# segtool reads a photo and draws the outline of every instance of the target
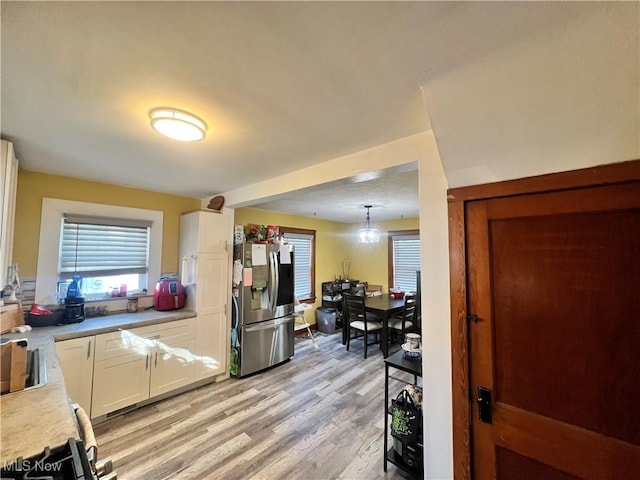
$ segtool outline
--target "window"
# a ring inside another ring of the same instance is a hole
[[[161,210],[154,210],[94,203],[72,201],[45,197],[42,201],[42,209],[38,249],[37,274],[35,297],[35,303],[50,304],[58,292],[60,247],[65,214],[82,215],[90,217],[99,217],[146,221],[152,224],[149,231],[148,271],[145,282],[140,284],[139,288],[149,288],[149,284],[159,278],[161,274],[164,214]],[[88,283],[83,280],[83,287],[87,287]],[[143,278],[144,274],[134,274]],[[119,283],[130,283],[127,281]]]
[[[389,238],[389,284],[390,288],[396,288],[405,291],[417,291],[417,273],[420,269],[421,265],[419,230],[406,230],[404,231],[392,231],[388,232]]]
[[[299,301],[315,301],[315,230],[300,229],[284,227],[280,227],[280,233],[283,234],[285,241],[294,245],[294,292]]]
[[[99,217],[69,214],[65,214],[62,223],[58,269],[58,280],[65,281],[76,275],[83,276],[83,293],[88,296],[107,293],[126,284],[128,292],[140,291],[147,282],[149,251],[150,221]]]

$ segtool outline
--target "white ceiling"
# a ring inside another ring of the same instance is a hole
[[[449,185],[458,186],[640,157],[638,2],[612,3],[545,2],[2,2],[2,137],[14,141],[22,168],[200,198],[225,192],[433,128]],[[414,216],[417,211],[417,175],[391,170],[375,181],[353,183],[348,181],[312,188],[259,205],[263,208],[354,222],[338,215],[346,206],[382,203],[396,216]],[[148,111],[159,106],[174,106],[202,116],[209,128],[206,141],[183,145],[157,135],[148,125]]]
[[[418,218],[419,211],[417,163],[414,162],[397,167],[319,185],[296,191],[271,200],[253,205],[253,207],[274,211],[347,223],[364,222],[366,215],[365,205],[371,205],[370,214],[372,222],[404,218]]]

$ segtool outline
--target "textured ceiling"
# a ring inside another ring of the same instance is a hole
[[[581,162],[598,163],[627,160],[638,154],[638,2],[35,2],[2,2],[2,89],[1,136],[14,142],[22,168],[200,198],[226,192],[433,128],[449,185],[456,186],[579,167]],[[377,203],[402,216],[416,211],[417,193],[414,176],[395,173],[367,183],[341,182],[304,192],[263,205],[333,218],[336,211]],[[206,120],[209,128],[206,141],[187,145],[163,138],[148,127],[148,111],[159,106],[172,106],[191,111]],[[345,202],[321,212],[319,198]],[[404,190],[413,192],[405,198],[397,193]]]
[[[395,168],[380,172],[376,172],[375,176],[364,176],[345,179],[300,190],[271,201],[252,205],[256,208],[347,223],[365,222],[366,210],[363,205],[371,205],[370,214],[372,222],[403,218],[415,218],[419,216],[417,163],[404,164],[401,168]],[[298,199],[304,198],[303,203]]]

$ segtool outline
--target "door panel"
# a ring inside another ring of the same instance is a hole
[[[145,400],[149,398],[149,375],[150,361],[149,354],[140,352],[95,362],[94,372],[91,416],[94,418]]]
[[[196,327],[196,352],[199,358],[196,368],[196,379],[206,378],[224,372],[227,365],[227,356],[229,339],[226,306],[228,299],[227,295],[228,271],[228,256],[226,252],[211,254],[202,254],[199,258],[198,282],[196,288],[199,296],[198,301],[199,308]]]
[[[636,411],[640,401],[640,378],[636,371],[640,349],[640,303],[637,299],[637,286],[640,280],[640,255],[635,254],[640,242],[640,187],[637,183],[504,198],[466,204],[468,309],[481,320],[469,326],[471,387],[474,395],[480,385],[492,390],[493,424],[479,422],[479,407],[472,402],[472,435],[475,478],[632,478],[640,469],[640,417]]]
[[[523,456],[517,454],[506,449],[498,447],[497,452],[498,464],[500,467],[498,474],[498,478],[505,480],[573,480],[578,478]]]
[[[194,381],[195,373],[196,357],[193,353],[195,350],[195,339],[165,343],[159,342],[152,353],[152,357],[150,357],[152,364],[149,387],[150,397],[157,396],[186,385]]]
[[[274,252],[274,257],[276,261],[278,272],[278,288],[276,305],[281,306],[294,305],[294,265],[295,259],[293,254],[289,252],[289,263],[283,263],[280,250],[279,252]],[[294,247],[289,246],[289,250]],[[293,312],[287,312],[288,315]]]
[[[637,282],[640,277],[640,256],[628,257],[640,239],[640,216],[637,212],[602,212],[532,217],[491,222],[491,240],[494,308],[495,360],[497,366],[496,399],[507,404],[632,443],[640,445],[640,416],[617,398],[638,398],[637,348],[640,344],[640,321],[629,322],[640,317],[640,304],[637,300]]]
[[[294,355],[294,317],[285,317],[279,319],[246,326],[241,328],[241,339],[240,364],[242,376],[273,366],[290,358]]]
[[[91,402],[94,360],[95,344],[95,336],[72,339],[55,343],[57,357],[64,376],[65,386],[69,397],[72,402],[77,403],[87,412],[91,412]]]

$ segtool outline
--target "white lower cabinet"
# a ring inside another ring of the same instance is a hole
[[[149,359],[147,354],[133,353],[95,362],[91,417],[97,417],[140,402],[149,398]]]
[[[195,377],[195,367],[196,363],[193,353],[195,350],[195,339],[186,341],[173,343],[173,344],[159,346],[154,349],[151,372],[149,389],[150,397],[158,396],[186,385],[194,381]]]
[[[197,326],[197,336],[196,351],[198,355],[198,361],[196,365],[196,379],[199,380],[209,378],[224,373],[227,368],[227,352],[226,317],[224,312],[214,313],[198,315]]]
[[[95,337],[91,336],[56,342],[55,346],[59,362],[63,373],[66,389],[71,402],[78,403],[88,414],[91,410],[92,389],[94,362],[95,344]]]
[[[97,335],[93,379],[93,388],[91,417],[95,418],[190,384],[195,381],[195,318]]]

